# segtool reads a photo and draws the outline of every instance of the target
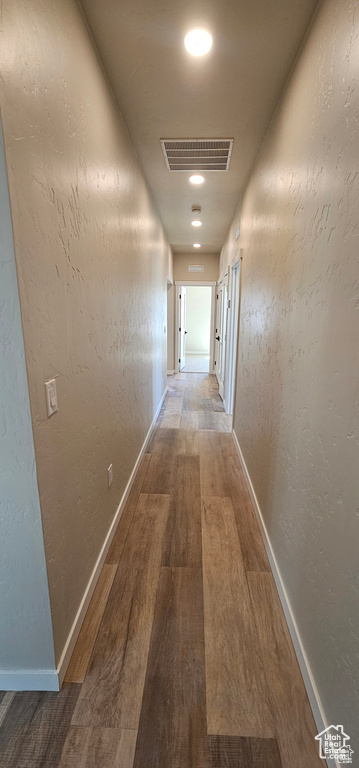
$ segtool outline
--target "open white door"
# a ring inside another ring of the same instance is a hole
[[[184,368],[185,364],[185,353],[186,321],[186,288],[182,285],[179,290],[179,369],[180,371]]]
[[[215,367],[216,375],[219,387],[219,394],[223,400],[224,393],[225,354],[226,342],[227,308],[228,286],[228,279],[224,278],[217,287],[217,303],[215,345]]]

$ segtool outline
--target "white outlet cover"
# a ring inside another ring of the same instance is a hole
[[[45,382],[45,386],[47,409],[47,414],[49,418],[52,415],[58,410],[58,406],[56,384],[55,378]]]

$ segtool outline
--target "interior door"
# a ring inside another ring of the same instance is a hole
[[[186,288],[181,285],[179,296],[179,362],[179,369],[180,371],[184,368],[185,364],[185,353],[186,325]]]
[[[216,375],[219,387],[219,393],[223,400],[224,392],[225,353],[226,341],[227,307],[228,286],[226,281],[222,281],[218,286],[217,293],[216,333],[215,337],[216,341],[215,352],[215,365]]]

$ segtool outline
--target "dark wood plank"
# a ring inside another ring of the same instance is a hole
[[[319,757],[315,737],[317,730],[289,632],[272,575],[268,573],[259,573],[249,572],[247,578],[258,634],[265,659],[265,672],[271,699],[277,738],[284,768],[319,768],[324,763]]]
[[[178,429],[168,429],[160,427],[156,433],[154,441],[152,445],[152,454],[142,488],[142,492],[148,494],[168,494],[172,492],[173,484],[173,477],[176,453],[177,433]]]
[[[183,412],[192,411],[198,411],[199,409],[199,397],[191,392],[189,394],[185,393],[184,397],[183,398]]]
[[[65,682],[83,683],[99,628],[110,592],[116,571],[117,565],[107,565],[105,564],[102,569],[91,600],[75,646],[70,661],[65,677]]]
[[[229,735],[266,738],[275,736],[273,725],[263,661],[255,625],[231,500],[209,497],[202,499],[203,574],[204,592],[206,660],[207,718],[208,733],[218,735]]]
[[[231,736],[226,737],[220,736],[208,736],[207,743],[207,751],[208,763],[207,768],[282,768],[281,759],[276,739],[243,738]]]
[[[59,763],[79,691],[79,686],[74,684],[65,684],[60,693],[46,693],[38,692],[20,693],[16,695],[0,730],[0,744],[1,764],[2,768],[51,768],[57,768]]]
[[[201,430],[216,430],[217,424],[215,417],[217,414],[213,411],[200,411],[198,414],[198,428]]]
[[[161,421],[161,428],[168,429],[179,429],[181,420],[181,413],[173,413],[171,412],[167,413],[166,410]]]
[[[146,453],[143,458],[137,473],[122,514],[112,541],[106,560],[106,564],[114,564],[118,563],[121,557],[123,549],[138,501],[146,474],[151,458],[150,454]]]
[[[17,760],[23,743],[26,738],[35,711],[41,700],[42,694],[39,692],[31,692],[27,693],[17,693],[12,702],[10,708],[7,709],[0,731],[0,746],[1,764],[2,768],[14,768],[17,764]]]
[[[178,397],[183,398],[183,390],[173,384],[170,384],[168,388],[168,396],[171,397]]]
[[[212,400],[208,397],[199,397],[198,400],[198,411],[201,412],[205,411],[206,412],[213,412]]]
[[[225,433],[221,433],[219,437],[221,447],[224,460],[226,461],[229,458],[233,458],[238,459],[238,456],[234,441],[232,434]]]
[[[134,768],[206,768],[206,729],[203,612],[203,599],[201,569],[172,569],[162,568],[161,572],[149,656],[145,687],[134,764]]]
[[[263,540],[253,506],[238,457],[234,458],[228,457],[225,462],[226,482],[227,482],[228,494],[231,497],[235,516],[238,534],[241,545],[242,553],[246,571],[270,571],[270,567]]]
[[[217,432],[203,430],[198,432],[199,436],[200,470],[201,478],[201,492],[203,496],[227,497],[229,495],[226,481],[225,468],[219,437]]]
[[[177,454],[179,455],[183,454],[186,455],[199,456],[199,441],[198,430],[188,429],[181,429],[181,427],[178,431],[177,446]]]
[[[218,398],[216,398],[212,397],[212,407],[215,412],[225,412],[225,410],[222,399],[218,396]]]
[[[201,430],[205,429],[214,430],[218,432],[226,432],[230,433],[232,429],[232,417],[224,413],[214,412],[215,411],[209,412],[201,411],[203,412],[198,412],[198,428]]]
[[[84,728],[71,726],[63,750],[59,768],[132,768],[137,735],[137,731],[99,728]]]
[[[182,410],[183,402],[183,397],[176,397],[168,396],[166,400],[165,407],[165,414],[181,414]]]
[[[180,427],[181,429],[194,430],[194,431],[198,430],[198,413],[194,411],[182,411],[181,418]]]
[[[131,528],[115,578],[95,645],[92,657],[72,720],[73,725],[92,727],[122,728],[136,730],[138,726],[150,638],[162,552],[162,543],[167,521],[170,497],[165,495],[140,495]]]
[[[11,705],[16,693],[12,691],[0,691],[0,728],[6,716],[8,710]]]
[[[201,532],[201,512],[199,456],[178,455],[176,459],[173,493],[172,493],[163,551],[162,566],[194,566],[201,567],[202,561]]]

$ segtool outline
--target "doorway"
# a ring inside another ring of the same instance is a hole
[[[178,371],[184,373],[212,373],[213,367],[213,337],[214,315],[214,290],[213,285],[183,284],[178,287],[177,315],[178,323],[177,346],[178,354],[176,358],[178,362]]]
[[[217,294],[216,327],[215,334],[215,365],[216,375],[219,387],[219,395],[224,400],[225,374],[226,352],[227,324],[228,294],[228,274],[218,283]]]
[[[228,270],[226,275],[220,280],[217,286],[216,301],[215,353],[215,371],[219,388],[219,394],[223,401],[226,413],[233,415],[234,406],[237,356],[240,301],[240,272],[241,258]]]

